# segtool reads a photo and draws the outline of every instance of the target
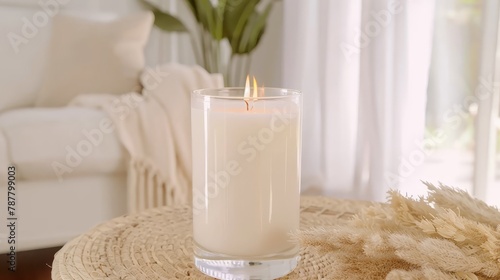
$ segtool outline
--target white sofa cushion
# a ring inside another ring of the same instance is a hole
[[[107,174],[126,173],[125,163],[126,153],[116,135],[111,121],[105,113],[97,109],[74,107],[65,107],[63,108],[35,108],[11,110],[0,115],[0,129],[3,133],[8,146],[8,153],[6,161],[16,165],[18,176],[24,180],[47,179],[56,179],[63,180],[68,177]]]
[[[99,21],[68,15],[58,15],[53,18],[52,32],[49,55],[45,77],[35,105],[41,107],[68,105],[69,101],[79,94],[88,93],[114,93],[118,94],[133,91],[140,91],[139,76],[145,64],[144,53],[144,48],[147,42],[153,21],[153,15],[149,12],[142,12],[108,21]]]
[[[1,87],[0,98],[0,112],[13,108],[33,106],[36,99],[36,92],[40,89],[42,78],[42,74],[46,57],[47,57],[51,26],[50,20],[46,25],[39,27],[32,25],[32,19],[37,10],[28,8],[0,7],[0,83]]]

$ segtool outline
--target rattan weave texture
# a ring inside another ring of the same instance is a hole
[[[123,216],[109,221],[97,226],[88,232],[67,243],[55,256],[52,266],[52,279],[57,280],[82,279],[86,280],[91,279],[210,279],[197,270],[193,263],[191,209],[186,205],[176,207],[165,207],[148,210],[137,214]],[[301,197],[301,228],[307,228],[312,226],[331,225],[344,222],[368,203],[321,197]],[[313,249],[302,248],[300,265],[293,272],[283,279],[328,279],[324,268],[329,266],[335,260],[326,255],[320,254]]]

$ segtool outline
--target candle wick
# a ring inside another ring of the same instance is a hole
[[[248,100],[244,100],[244,101],[246,105],[246,110],[248,111],[252,110],[254,106],[253,105],[253,101],[252,104],[251,108]]]

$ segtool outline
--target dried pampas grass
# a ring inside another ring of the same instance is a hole
[[[299,232],[294,236],[302,245],[316,247],[322,254],[332,254],[337,261],[330,267],[325,268],[333,279],[386,279],[390,280],[419,279],[500,279],[500,212],[496,209],[462,191],[441,184],[438,188],[430,183],[425,183],[429,189],[429,197],[414,199],[406,197],[395,191],[389,191],[387,204],[376,204],[364,209],[346,224],[335,226],[313,228]]]

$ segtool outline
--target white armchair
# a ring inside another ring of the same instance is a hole
[[[54,33],[50,14],[48,23],[39,26],[33,36],[22,33],[27,20],[33,20],[35,13],[44,12],[40,7],[25,8],[0,6],[0,35],[5,39],[7,34],[16,34],[26,42],[14,46],[11,40],[0,40],[0,143],[0,207],[0,221],[7,221],[7,166],[15,166],[16,228],[16,250],[20,251],[61,245],[100,222],[126,213],[126,153],[114,132],[97,135],[96,131],[108,117],[104,112],[96,109],[77,107],[48,107],[37,105],[38,96],[47,74],[47,67],[52,66],[48,60]],[[149,27],[138,30],[138,24],[125,26],[136,33],[116,37],[121,40],[135,40],[141,43],[136,47],[128,42],[118,47],[109,49],[110,55],[123,55],[123,67],[117,69],[138,82],[141,68],[136,65],[144,65],[143,49],[149,33],[152,21],[151,16],[143,25]],[[8,235],[5,225],[0,231],[0,252],[7,252],[10,245],[5,242]],[[136,59],[126,53],[132,51],[140,51],[141,56]],[[91,76],[93,71],[80,67],[83,76]],[[78,87],[78,82],[71,82],[71,90]],[[66,61],[73,62],[73,58],[67,57],[57,63]],[[121,32],[118,27],[114,26],[112,32]],[[109,83],[109,79],[104,79],[103,84]],[[88,44],[96,46],[96,41]],[[80,56],[74,61],[82,60]],[[79,79],[73,75],[71,79]]]

